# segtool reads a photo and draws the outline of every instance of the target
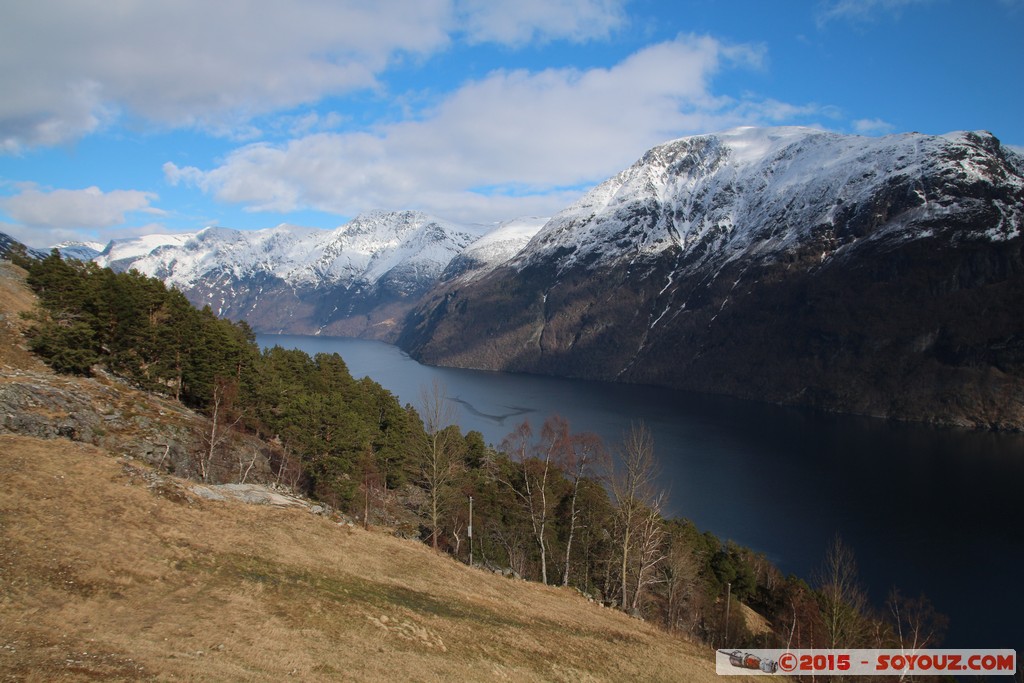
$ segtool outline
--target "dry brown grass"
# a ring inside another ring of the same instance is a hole
[[[153,487],[138,473],[146,467],[82,443],[0,435],[0,680],[318,680],[711,681],[715,678],[712,653],[672,638],[650,626],[589,603],[572,592],[506,579],[466,567],[413,542],[342,526],[307,512],[202,501],[176,484]],[[57,377],[25,350],[19,313],[35,306],[20,269],[0,262],[0,382],[49,381],[124,415],[141,409],[165,419],[180,418],[181,408],[103,380]]]
[[[435,554],[423,544],[342,526],[304,511],[202,501],[191,495],[167,495],[168,487],[153,490],[138,473],[140,465],[115,458],[95,447],[66,441],[0,435],[0,680],[19,680],[317,680],[714,681],[712,653],[673,638],[651,626],[589,603],[571,591],[497,577]]]
[[[26,274],[24,270],[6,261],[0,261],[0,373],[12,370],[42,370],[46,367],[26,349],[23,331],[27,326],[27,322],[21,319],[20,314],[35,309],[36,298],[24,282]]]

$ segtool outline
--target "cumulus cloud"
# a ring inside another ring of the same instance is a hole
[[[619,0],[313,0],[226,2],[179,0],[167,2],[88,0],[50,0],[46,2],[5,2],[0,21],[0,121],[0,153],[73,141],[124,116],[167,127],[197,126],[213,132],[252,138],[261,132],[249,124],[254,117],[316,103],[324,98],[379,87],[378,75],[400,60],[425,58],[449,47],[456,34],[474,42],[494,41],[517,45],[531,39],[582,39],[604,35],[623,20]]]
[[[29,229],[58,229],[63,230],[103,228],[123,224],[129,212],[144,212],[150,214],[163,215],[163,211],[150,205],[158,197],[155,193],[132,190],[116,190],[106,193],[94,186],[79,190],[58,189],[54,190],[42,190],[31,186],[22,189],[18,194],[0,200],[0,206],[13,220]]]
[[[192,184],[226,202],[242,204],[251,210],[290,211],[307,207],[349,216],[368,208],[400,206],[438,212],[456,219],[483,219],[552,212],[578,196],[581,187],[601,180],[632,162],[649,147],[679,135],[796,115],[807,110],[777,102],[738,102],[713,95],[710,80],[722,67],[759,66],[762,55],[758,48],[724,44],[710,37],[687,36],[647,47],[609,68],[498,71],[462,86],[417,120],[402,121],[365,131],[306,135],[279,145],[259,143],[238,148],[217,167],[208,170],[164,164],[167,181]]]
[[[55,0],[45,3],[9,3],[0,22],[0,61],[8,66],[0,75],[0,143],[9,151],[27,145],[45,145],[75,138],[96,129],[115,110],[169,126],[232,126],[253,116],[316,101],[327,95],[375,86],[375,75],[402,54],[427,54],[447,46],[452,9],[442,0],[382,0],[375,2],[320,0],[239,3],[186,0],[165,3],[88,0]]]

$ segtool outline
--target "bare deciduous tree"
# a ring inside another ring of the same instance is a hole
[[[426,436],[420,457],[419,468],[420,478],[426,492],[428,501],[428,512],[432,547],[437,550],[439,532],[441,528],[444,506],[449,496],[451,487],[459,466],[454,430],[448,429],[455,421],[455,409],[449,401],[444,386],[436,378],[429,387],[421,388],[421,411]]]
[[[566,447],[568,436],[568,426],[563,418],[553,417],[545,421],[541,433],[541,441],[537,444],[531,443],[532,430],[527,422],[523,423],[504,440],[502,447],[511,460],[517,464],[522,475],[521,487],[515,482],[500,478],[521,501],[529,519],[533,536],[540,552],[541,580],[547,585],[548,533],[548,523],[553,510],[554,498],[549,489],[555,457],[558,452]]]
[[[516,527],[504,527],[500,525],[494,525],[491,529],[492,538],[505,550],[510,570],[523,577],[526,573],[526,562],[527,558],[526,545],[526,540]]]
[[[902,649],[912,651],[936,646],[944,635],[949,619],[937,612],[931,602],[923,594],[917,598],[905,598],[895,587],[889,593],[886,603],[893,618],[893,625],[898,646]],[[903,674],[899,680],[904,680]]]
[[[259,456],[259,450],[254,446],[250,446],[248,455],[252,455],[248,460],[248,464],[246,464],[246,452],[240,448],[236,455],[238,462],[238,479],[237,483],[241,484],[245,483]]]
[[[570,569],[572,545],[578,525],[579,511],[577,504],[580,483],[587,474],[588,468],[592,468],[595,462],[602,462],[606,457],[603,445],[599,437],[593,434],[586,433],[573,436],[569,442],[569,447],[565,453],[560,464],[572,481],[572,490],[570,496],[569,528],[566,545],[562,585],[568,587]]]
[[[282,445],[280,449],[279,459],[275,481],[275,485],[287,487],[290,490],[296,490],[303,475],[303,469],[302,464],[299,458],[291,453],[288,448]]]
[[[824,564],[818,578],[819,592],[821,599],[821,615],[827,641],[827,646],[831,648],[845,648],[858,647],[864,633],[864,615],[867,604],[866,595],[858,580],[856,562],[853,552],[837,535],[830,544],[827,550]]]
[[[669,628],[674,631],[678,629],[683,619],[684,607],[692,600],[698,581],[699,564],[691,548],[679,539],[674,539],[664,560],[658,568],[660,579],[665,588],[666,602],[666,617]]]
[[[618,517],[620,558],[621,608],[625,611],[630,604],[628,584],[630,563],[637,548],[637,533],[643,533],[645,511],[650,509],[656,501],[655,484],[657,470],[654,454],[653,437],[645,424],[634,422],[624,437],[620,460],[611,479],[611,489],[617,508]],[[633,604],[638,604],[640,600],[634,599]],[[643,587],[638,583],[638,590]]]
[[[660,493],[649,506],[644,506],[638,518],[637,529],[634,536],[636,542],[635,557],[635,586],[632,599],[631,609],[635,612],[640,611],[642,596],[645,588],[657,580],[654,570],[665,557],[663,522],[661,512],[665,494]]]
[[[241,414],[236,415],[232,421],[231,416],[234,406],[234,401],[237,396],[237,383],[232,379],[228,379],[217,377],[214,383],[210,406],[211,410],[209,430],[201,432],[202,449],[197,458],[200,477],[203,482],[210,482],[213,476],[213,470],[216,459],[224,443],[231,438],[233,429],[242,418]]]
[[[378,485],[380,479],[380,475],[375,462],[374,454],[369,444],[366,444],[361,452],[357,466],[361,474],[362,481],[360,485],[363,496],[363,526],[365,530],[369,528],[370,511],[371,507],[370,503],[375,489]]]

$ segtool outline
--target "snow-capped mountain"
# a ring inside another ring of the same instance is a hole
[[[823,259],[856,242],[858,232],[870,232],[872,239],[913,239],[939,229],[948,215],[972,210],[994,210],[999,214],[983,224],[982,234],[966,236],[1005,240],[1019,236],[1023,208],[1017,201],[1022,183],[1019,170],[992,155],[1000,145],[989,133],[957,133],[941,136],[909,134],[875,138],[842,135],[814,129],[792,127],[767,129],[745,128],[673,141],[652,149],[633,166],[598,187],[554,218],[515,263],[520,269],[531,263],[555,259],[563,270],[581,264],[591,268],[623,259],[648,258],[670,249],[685,257],[700,251],[701,257],[688,260],[688,270],[699,269],[708,259],[726,262],[743,258],[772,258],[831,232],[845,229],[849,235],[835,235]],[[1006,184],[1007,196],[967,198],[962,191],[977,183],[985,183],[992,177]],[[899,203],[898,213],[878,203],[880,195],[890,195],[895,187],[905,194],[882,200],[882,204]]]
[[[931,136],[913,133],[876,138],[843,135],[807,128],[740,129],[679,139],[655,147],[629,168],[603,183],[551,219],[525,218],[488,228],[453,224],[415,212],[372,212],[332,231],[284,225],[256,232],[209,228],[197,232],[111,241],[94,260],[118,270],[134,268],[180,288],[195,303],[264,331],[362,336],[394,341],[425,362],[670,386],[843,411],[956,424],[1024,428],[1024,323],[1019,311],[1024,295],[1024,159],[984,131]],[[97,245],[61,245],[71,251]]]
[[[663,143],[550,220],[511,260],[470,282],[448,283],[431,294],[409,319],[398,343],[417,357],[433,363],[665,385],[852,412],[973,425],[1024,426],[1024,323],[1019,313],[1024,288],[1022,160],[987,132],[859,137],[803,128],[741,129]]]
[[[479,237],[479,230],[442,221],[417,212],[369,212],[332,231],[286,225],[257,231],[244,231],[211,227],[190,234],[160,235],[111,242],[95,260],[118,271],[132,268],[179,288],[197,305],[209,304],[215,313],[237,319],[244,318],[258,331],[382,335],[395,324],[395,317],[437,282],[450,260]]]
[[[11,251],[17,251],[22,252],[26,255],[33,258],[45,258],[49,253],[48,251],[31,248],[3,232],[0,232],[0,258],[5,259],[9,258]]]
[[[0,232],[0,258],[7,258],[9,251],[13,248],[25,246],[5,233]]]
[[[58,249],[63,258],[70,258],[82,261],[88,261],[92,260],[100,254],[105,248],[104,244],[96,242],[70,241],[65,241],[52,247]]]
[[[442,275],[442,280],[446,281],[455,279],[461,282],[467,282],[478,278],[505,264],[520,252],[548,221],[547,217],[526,217],[501,223],[467,247],[450,262]]]
[[[134,266],[136,262],[155,252],[167,247],[180,247],[196,234],[194,233],[180,233],[178,234],[154,234],[132,238],[123,238],[110,241],[93,260],[103,267],[109,267],[114,270],[125,271]]]

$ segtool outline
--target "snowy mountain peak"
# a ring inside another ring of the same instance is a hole
[[[328,231],[283,224],[262,230],[244,231],[212,226],[191,234],[150,236],[111,242],[97,259],[98,263],[120,269],[135,268],[186,290],[209,276],[242,279],[260,275],[278,278],[294,285],[310,285],[360,282],[371,286],[394,269],[408,267],[418,272],[429,271],[439,275],[452,257],[477,238],[472,232],[417,212],[396,212],[374,211],[359,216],[350,223]]]
[[[1024,184],[1019,157],[986,131],[932,136],[911,133],[878,138],[836,134],[807,128],[738,129],[665,142],[552,218],[507,265],[481,277],[446,282],[409,313],[397,343],[415,358],[433,364],[651,384],[849,412],[952,424],[1020,428],[1024,423],[1024,335],[1020,313]]]
[[[702,258],[735,258],[744,253],[779,254],[813,234],[825,234],[854,214],[870,224],[870,233],[900,233],[906,238],[930,234],[949,212],[972,209],[949,198],[983,192],[977,184],[1005,183],[1019,191],[1024,185],[1016,155],[1004,153],[995,137],[984,131],[932,136],[910,133],[877,138],[831,133],[810,128],[786,127],[782,128],[737,128],[720,133],[679,138],[649,150],[637,163],[602,184],[553,218],[512,263],[518,268],[555,258],[561,270],[580,264],[592,267],[623,259],[641,258],[673,249]],[[989,239],[1008,239],[1020,233],[1022,207],[1010,196],[994,198],[1000,216],[983,231]],[[838,235],[836,249],[865,235]],[[885,207],[875,206],[882,195],[891,197]],[[881,209],[885,220],[866,214]]]

